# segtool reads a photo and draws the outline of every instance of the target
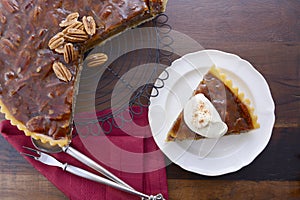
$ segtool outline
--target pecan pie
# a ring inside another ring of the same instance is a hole
[[[250,100],[245,98],[243,93],[239,92],[238,89],[233,87],[232,81],[227,79],[225,74],[223,73],[217,68],[214,66],[210,68],[207,74],[205,74],[202,80],[194,91],[192,96],[202,93],[213,105],[215,107],[221,118],[227,125],[228,129],[225,135],[233,134],[237,134],[259,128],[259,124],[257,122],[257,117],[254,113],[254,108],[250,107]],[[169,132],[166,140],[169,141],[191,139],[200,139],[204,137],[191,131],[184,121],[183,116],[183,112],[181,112],[175,121],[172,127]]]
[[[2,0],[0,4],[0,98],[1,113],[27,135],[51,144],[63,146],[68,144],[71,138],[70,132],[80,73],[82,66],[83,53],[94,46],[119,33],[153,18],[165,10],[167,0],[103,0],[93,1],[79,0],[75,1],[49,0],[24,0],[20,1],[12,0]],[[102,62],[105,57],[101,56]]]

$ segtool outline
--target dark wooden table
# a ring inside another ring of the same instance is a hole
[[[261,72],[269,84],[276,106],[276,121],[271,140],[265,150],[249,165],[234,173],[217,177],[208,177],[188,172],[175,165],[167,166],[170,199],[223,199],[300,199],[300,0],[226,0],[169,0],[167,11],[169,22],[173,29],[189,35],[207,49],[216,49],[236,54],[252,63],[257,70]],[[10,200],[15,199],[47,199],[51,200],[67,198],[32,167],[0,136],[0,199]]]

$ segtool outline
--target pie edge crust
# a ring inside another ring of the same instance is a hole
[[[25,135],[28,136],[29,136],[37,140],[39,140],[43,143],[49,143],[53,146],[58,145],[61,147],[65,146],[69,143],[70,139],[67,137],[61,139],[55,140],[52,137],[38,133],[29,131],[23,123],[19,121],[11,114],[7,108],[0,99],[0,112],[4,114],[5,119],[10,120],[10,123],[18,128],[19,130],[24,131]]]
[[[243,92],[239,92],[239,90],[238,88],[233,86],[233,84],[232,80],[228,79],[225,73],[222,73],[221,70],[214,65],[210,68],[209,72],[211,73],[223,82],[238,99],[246,106],[249,112],[251,120],[252,120],[253,129],[255,129],[260,128],[260,124],[257,122],[258,118],[254,113],[255,108],[251,106],[251,100],[247,98],[245,98],[245,94]]]
[[[228,79],[226,74],[221,72],[221,70],[214,65],[208,69],[210,70],[206,73],[210,72],[211,73],[223,82],[236,97],[246,106],[250,116],[251,120],[252,120],[253,130],[259,128],[260,126],[261,125],[257,122],[258,118],[257,115],[254,114],[254,107],[251,107],[251,103],[250,99],[246,98],[245,99],[245,94],[242,92],[239,93],[239,89],[238,88],[233,86],[232,80]],[[168,132],[165,142],[175,141],[176,139],[176,137],[177,133],[174,133],[171,128]],[[173,127],[179,117],[182,117],[182,110],[178,115],[175,121],[173,122],[172,127]],[[206,137],[200,137],[197,139],[203,139]]]

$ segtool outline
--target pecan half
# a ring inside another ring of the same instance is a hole
[[[66,27],[70,25],[78,20],[79,14],[78,12],[74,12],[76,13],[72,13],[67,16],[65,20],[64,20],[58,25],[61,27]]]
[[[103,9],[103,11],[99,17],[103,20],[105,20],[112,14],[113,10],[113,9],[112,5],[109,5]]]
[[[75,21],[72,23],[63,30],[62,33],[66,34],[67,33],[69,29],[74,28],[75,29],[84,30],[84,26],[82,22],[78,21]]]
[[[0,48],[2,52],[8,55],[15,55],[16,49],[16,48],[13,43],[9,40],[5,38],[2,37],[0,40]]]
[[[73,45],[72,43],[67,43],[64,47],[64,59],[66,63],[69,63],[76,59],[77,56]]]
[[[40,6],[36,6],[33,11],[32,14],[31,18],[32,18],[33,21],[37,21],[37,20],[39,16],[42,12],[42,8]]]
[[[13,44],[11,40],[5,38],[1,38],[0,42],[1,42],[5,45],[9,47],[10,49],[15,50],[16,50],[16,48],[14,44]]]
[[[94,18],[91,16],[87,16],[89,17],[84,16],[82,19],[84,26],[86,32],[91,36],[93,36],[96,32],[96,24]]]
[[[68,21],[78,20],[79,14],[78,12],[75,12],[70,14],[66,17],[67,22]]]
[[[12,13],[19,11],[19,5],[17,1],[15,0],[4,0],[2,1],[3,5],[6,9],[7,10]]]
[[[66,35],[64,37],[67,41],[76,43],[77,42],[83,42],[87,40],[88,38],[88,36],[86,32],[82,30],[71,28],[69,30],[68,28]]]
[[[60,62],[57,61],[53,63],[52,67],[54,72],[57,77],[58,78],[63,81],[68,82],[72,79],[72,75],[71,73],[65,65]]]
[[[33,132],[42,133],[46,131],[46,119],[42,116],[37,116],[32,118],[26,123],[26,127],[27,127],[29,131]]]
[[[97,53],[89,55],[86,59],[87,65],[89,67],[94,67],[102,65],[108,60],[108,56],[106,54],[102,53]]]
[[[62,44],[63,46],[64,40],[64,34],[60,32],[61,33],[59,33],[54,36],[49,40],[48,45],[51,50],[55,49],[61,46]]]

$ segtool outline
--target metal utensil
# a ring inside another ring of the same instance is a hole
[[[63,170],[78,176],[97,182],[104,184],[123,191],[139,196],[146,199],[153,200],[164,200],[163,196],[161,194],[153,195],[147,195],[122,185],[120,185],[112,181],[96,175],[92,173],[72,165],[65,163],[64,164],[60,162],[53,157],[47,154],[37,150],[27,147],[24,146],[22,147],[33,152],[37,154],[39,156],[35,156],[27,153],[22,152],[20,153],[38,161],[50,166],[54,166],[62,168]]]
[[[48,143],[43,143],[39,140],[34,140],[36,139],[31,138],[33,145],[38,149],[45,152],[50,153],[55,153],[64,152],[86,165],[97,171],[103,175],[119,184],[131,189],[133,189],[133,188],[120,179],[103,167],[94,161],[77,150],[70,146],[61,147],[57,145],[56,146],[52,146]]]

